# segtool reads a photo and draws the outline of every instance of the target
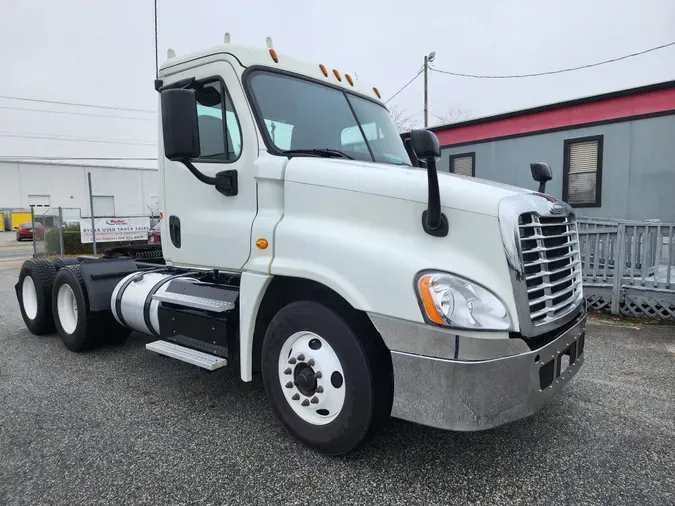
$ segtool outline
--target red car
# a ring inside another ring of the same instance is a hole
[[[160,222],[157,222],[150,230],[148,233],[148,243],[151,244],[161,244],[161,239]]]
[[[16,237],[16,241],[28,240],[32,240],[34,235],[33,226],[31,223],[23,223],[17,228]],[[35,235],[36,239],[44,239],[45,233],[45,229],[41,223],[35,223]]]

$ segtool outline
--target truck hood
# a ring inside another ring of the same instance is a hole
[[[362,162],[353,160],[331,159],[312,157],[293,157],[287,164],[284,177],[285,181],[371,194],[422,203],[428,203],[428,186],[426,169],[377,163]],[[438,176],[442,207],[493,216],[497,216],[499,202],[506,197],[523,193],[534,193],[529,190],[476,178],[457,175],[439,171]]]

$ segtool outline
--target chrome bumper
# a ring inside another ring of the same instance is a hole
[[[505,357],[487,360],[469,361],[443,359],[396,351],[391,352],[394,374],[395,389],[392,416],[438,428],[461,431],[483,430],[526,417],[533,414],[550,401],[577,372],[584,361],[583,349],[585,337],[586,316],[582,313],[573,326],[551,342],[539,349]],[[570,362],[566,370],[560,371],[564,354]]]

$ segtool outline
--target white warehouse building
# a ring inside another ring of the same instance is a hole
[[[116,216],[121,217],[158,215],[159,211],[158,182],[158,173],[155,161],[134,162],[134,166],[102,162],[101,164],[81,163],[74,161],[56,161],[12,160],[0,160],[0,210],[30,210],[30,206],[36,206],[34,212],[50,216],[57,216],[59,207],[63,208],[64,219],[73,219],[91,216],[88,185],[88,173],[91,173],[94,216],[101,217]]]

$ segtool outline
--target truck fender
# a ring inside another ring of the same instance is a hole
[[[241,379],[246,382],[250,382],[252,378],[253,347],[255,326],[258,312],[266,290],[274,276],[247,272],[243,272],[240,281],[240,297],[239,301],[240,321],[240,363]]]

